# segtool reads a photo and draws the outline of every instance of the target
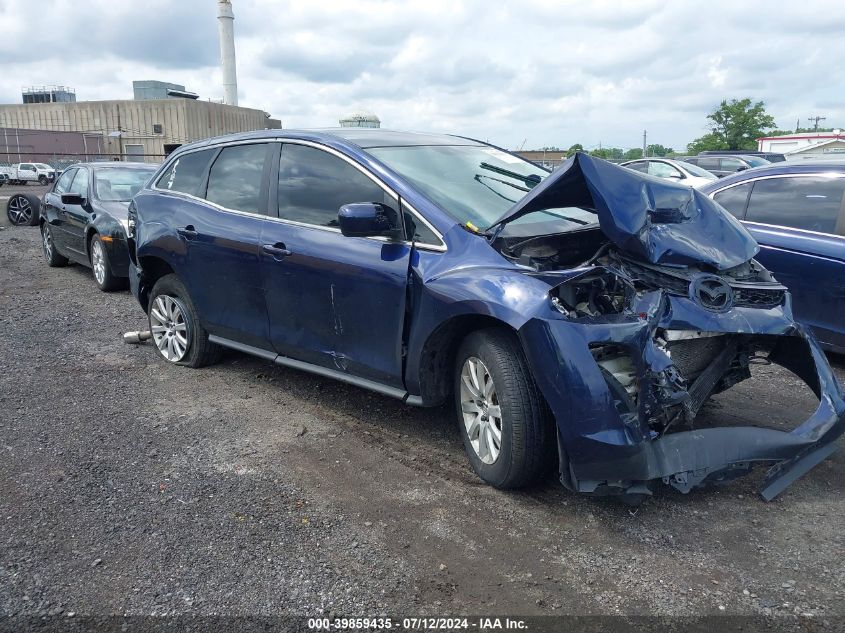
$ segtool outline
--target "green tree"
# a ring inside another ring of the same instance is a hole
[[[572,156],[578,151],[583,151],[584,149],[582,145],[578,143],[577,143],[570,146],[566,153],[566,157],[568,158]]]
[[[625,151],[623,158],[627,160],[631,160],[638,159],[642,158],[642,148],[633,148]]]
[[[598,148],[590,151],[589,155],[604,159],[622,159],[624,156],[624,151],[620,148],[611,147],[607,148]]]
[[[764,102],[760,101],[753,103],[749,97],[742,99],[723,100],[715,111],[707,115],[709,132],[701,137],[691,142],[688,146],[689,153],[697,153],[704,150],[740,150],[744,149],[753,150],[757,147],[756,139],[767,134],[767,130],[775,129],[775,122],[772,116],[766,113]]]
[[[649,144],[646,149],[647,156],[664,157],[675,152],[672,148],[667,148],[660,144]],[[637,150],[641,152],[641,150]]]

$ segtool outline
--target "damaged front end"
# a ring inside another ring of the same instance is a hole
[[[817,342],[792,317],[789,292],[752,258],[757,248],[744,229],[689,190],[672,185],[656,185],[636,174],[630,183],[625,172],[614,179],[615,190],[599,177],[595,162],[581,157],[561,178],[569,191],[543,183],[557,205],[597,209],[602,229],[514,242],[499,239],[500,252],[524,265],[527,274],[549,283],[549,302],[519,330],[534,376],[557,420],[561,460],[561,481],[571,489],[584,493],[629,495],[633,499],[652,492],[653,484],[661,481],[685,493],[699,486],[731,480],[761,463],[771,465],[759,493],[768,501],[836,450],[834,442],[845,430],[845,396]],[[757,426],[732,427],[702,424],[700,413],[707,399],[751,377],[751,366],[758,363],[782,365],[806,383],[820,401],[814,413],[790,432]],[[532,192],[532,204],[543,209],[543,199]],[[719,227],[716,234],[701,229]],[[593,257],[582,257],[593,248]]]

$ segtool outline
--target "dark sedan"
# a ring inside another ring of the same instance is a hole
[[[91,267],[96,283],[102,291],[109,291],[126,286],[129,261],[126,240],[128,203],[154,172],[157,166],[143,163],[110,162],[73,165],[64,172],[50,191],[45,194],[40,216],[40,223],[44,256],[51,267],[64,266],[71,261]]]
[[[783,163],[736,174],[703,187],[701,191],[711,197],[744,223],[761,246],[758,260],[776,275],[778,280],[788,286],[793,296],[793,307],[796,317],[810,326],[824,348],[845,354],[845,162],[826,161],[812,164],[803,163],[797,164]]]

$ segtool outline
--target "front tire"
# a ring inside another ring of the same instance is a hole
[[[160,356],[168,362],[196,368],[211,364],[219,360],[220,348],[208,340],[208,333],[202,326],[197,312],[184,285],[174,273],[160,278],[154,286],[149,298],[148,309],[148,318],[153,341]]]
[[[47,177],[42,175],[38,177],[38,181],[40,185],[44,186],[48,184],[48,179]]]
[[[89,251],[90,253],[90,261],[94,278],[100,290],[106,292],[116,290],[124,286],[124,280],[114,275],[112,271],[106,248],[99,235],[95,233],[91,239]]]
[[[61,267],[65,266],[70,262],[67,258],[58,253],[53,240],[52,231],[49,225],[46,222],[41,225],[42,245],[42,250],[49,267]]]
[[[511,332],[496,328],[471,333],[462,343],[456,358],[454,391],[460,431],[470,463],[481,479],[498,488],[508,489],[529,486],[547,474],[554,461],[554,426],[551,414],[531,375],[519,342]]]

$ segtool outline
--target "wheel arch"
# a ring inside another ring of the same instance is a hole
[[[146,313],[148,307],[149,295],[156,282],[163,277],[169,274],[176,274],[171,265],[166,260],[154,255],[138,256],[138,263],[142,272],[142,276],[138,294],[138,299]]]
[[[460,343],[471,333],[490,328],[497,328],[511,333],[521,346],[516,330],[507,322],[494,316],[476,313],[469,313],[454,316],[440,324],[429,334],[421,348],[417,370],[421,399],[426,406],[435,406],[445,401],[452,392],[452,371]]]

